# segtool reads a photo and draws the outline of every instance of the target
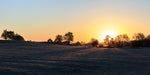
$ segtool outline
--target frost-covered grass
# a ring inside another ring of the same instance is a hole
[[[50,44],[38,43],[17,42],[13,43],[13,42],[8,43],[4,42],[6,43],[0,43],[0,75],[150,75],[150,48],[135,48],[137,49],[131,48],[94,48],[90,47],[74,46],[51,45]]]

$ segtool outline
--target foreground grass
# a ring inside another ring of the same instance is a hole
[[[11,42],[13,43],[0,43],[0,75],[37,75],[87,75],[150,75],[150,48],[140,48],[136,49],[128,48],[97,48],[87,47],[77,46],[79,47],[73,46],[68,46],[54,45],[39,43],[35,43],[19,42],[15,43]]]

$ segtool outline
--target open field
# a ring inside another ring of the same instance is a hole
[[[130,48],[95,48],[91,47],[73,46],[67,46],[55,45],[40,43],[35,43],[15,42],[17,43],[12,42],[8,43],[6,42],[4,43],[0,43],[0,75],[150,75],[150,48],[136,48],[138,49]]]

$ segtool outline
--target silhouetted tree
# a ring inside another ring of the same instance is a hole
[[[108,45],[109,45],[110,41],[110,38],[112,38],[108,35],[107,34],[104,40],[104,43]]]
[[[13,37],[13,40],[22,41],[24,41],[24,39],[21,35],[17,34],[16,33]]]
[[[130,39],[129,38],[127,34],[122,34],[124,35],[120,34],[122,35],[117,35],[115,38],[116,46],[118,47],[122,47],[127,45]]]
[[[134,34],[133,39],[135,40],[131,42],[131,46],[134,47],[143,47],[144,45],[143,46],[143,42],[145,39],[145,35],[142,33],[136,33],[138,34]]]
[[[49,43],[53,43],[53,42],[50,37],[47,41]]]
[[[123,41],[125,42],[129,42],[130,40],[130,39],[127,34],[123,34]]]
[[[150,40],[150,35],[148,35],[146,39],[149,40]]]
[[[6,40],[9,39],[9,40],[13,40],[24,41],[24,39],[21,35],[17,34],[14,33],[14,31],[10,31],[4,30],[1,36],[3,38]]]
[[[107,46],[108,44],[108,47],[114,47],[114,39],[112,38],[108,35],[107,34],[104,40],[104,42]]]
[[[72,40],[73,42],[73,37],[74,37],[72,32],[69,32],[65,34],[64,38],[69,45]]]
[[[127,34],[123,34],[123,46],[129,46],[130,40],[130,39]]]
[[[109,42],[109,45],[107,46],[111,47],[115,47],[116,46],[115,43],[114,38],[111,38]]]
[[[121,42],[123,39],[123,35],[117,35],[115,38],[116,43],[117,42]]]
[[[15,36],[14,31],[8,31],[7,33],[7,37],[11,40],[13,40],[14,36]]]
[[[95,39],[91,39],[91,42],[90,42],[93,47],[97,47],[99,43],[99,41]]]
[[[4,30],[1,36],[3,38],[6,40],[8,39],[7,34],[7,30]]]
[[[136,33],[138,34],[134,34],[133,39],[136,40],[144,40],[145,39],[145,35],[142,33]]]
[[[62,43],[63,39],[63,36],[61,35],[57,35],[54,42],[58,44]]]

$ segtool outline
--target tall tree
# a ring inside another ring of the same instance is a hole
[[[65,34],[64,38],[69,45],[72,40],[73,42],[73,37],[74,37],[72,32],[69,32]]]
[[[1,36],[3,38],[6,40],[8,39],[7,34],[7,30],[4,30]]]
[[[61,35],[57,35],[54,42],[56,43],[60,43],[58,44],[62,43],[63,39],[63,36]]]
[[[107,34],[104,40],[104,43],[107,44],[111,43],[110,42],[110,38],[112,38],[108,35]]]

